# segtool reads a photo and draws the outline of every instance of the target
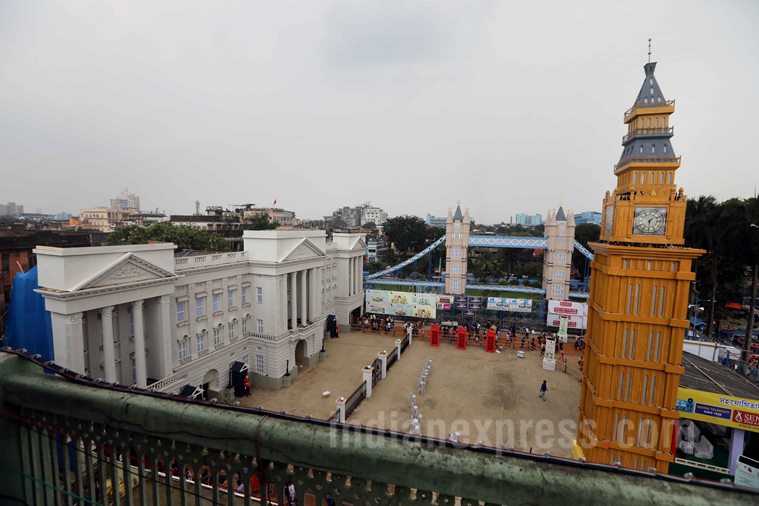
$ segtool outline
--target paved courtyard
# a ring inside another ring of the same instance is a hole
[[[239,399],[242,405],[252,407],[260,407],[275,411],[281,411],[300,416],[309,416],[326,420],[336,408],[335,400],[341,396],[348,397],[362,382],[362,367],[371,364],[381,350],[391,351],[394,346],[395,337],[382,335],[341,332],[339,338],[325,340],[326,360],[311,368],[303,368],[290,387],[279,390],[270,390],[255,388],[255,383],[251,396]],[[326,398],[322,397],[323,391],[330,391],[331,395]]]

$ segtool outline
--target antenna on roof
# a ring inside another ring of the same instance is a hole
[[[651,53],[652,55],[651,48],[651,43],[652,39],[650,37],[648,40],[648,63],[652,62],[651,61]]]

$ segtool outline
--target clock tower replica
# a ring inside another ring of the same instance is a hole
[[[681,163],[670,142],[674,131],[668,120],[675,107],[674,100],[666,100],[653,73],[657,63],[649,61],[644,67],[645,79],[634,104],[623,116],[628,129],[622,140],[623,152],[614,170],[617,181],[616,188],[604,198],[600,240],[590,245],[596,253],[591,268],[591,285],[588,307],[589,316],[579,412],[576,455],[582,454],[588,461],[644,470],[653,468],[665,474],[674,457],[673,439],[678,427],[676,395],[683,368],[681,364],[684,333],[688,327],[687,306],[690,282],[695,278],[690,265],[704,251],[682,247],[686,199],[682,189],[676,190],[675,174]]]

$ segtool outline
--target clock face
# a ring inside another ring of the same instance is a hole
[[[608,205],[605,210],[605,235],[609,235],[612,233],[614,213],[614,205]]]
[[[667,208],[649,208],[635,208],[634,215],[633,233],[644,235],[663,235],[665,230]]]

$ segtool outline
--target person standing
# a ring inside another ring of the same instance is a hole
[[[286,484],[284,489],[286,502],[288,506],[297,506],[297,497],[295,487],[291,480],[288,480]]]
[[[543,401],[547,400],[545,399],[547,388],[547,381],[545,380],[544,379],[540,387],[540,392],[539,396]]]

